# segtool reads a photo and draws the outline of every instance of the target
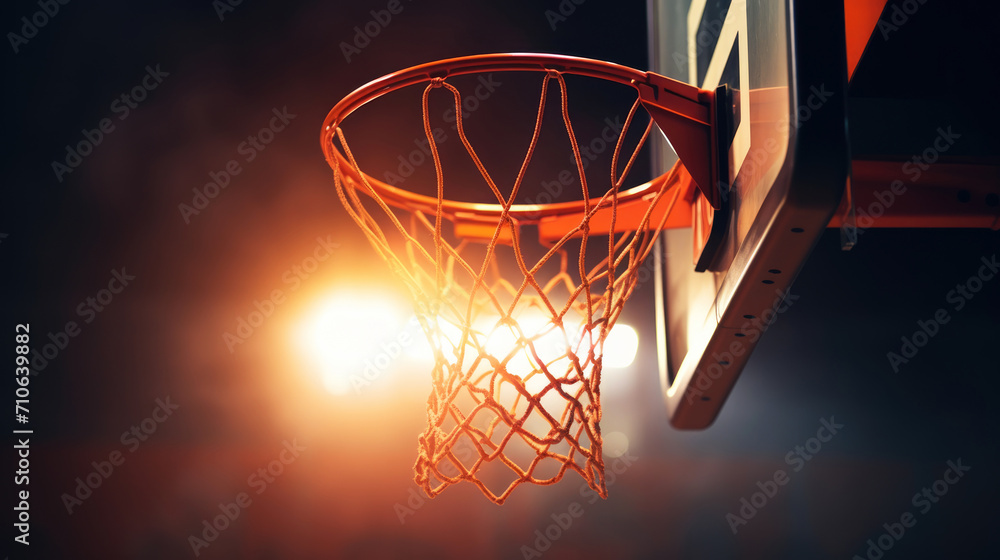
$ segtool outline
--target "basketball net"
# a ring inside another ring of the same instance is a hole
[[[432,498],[459,481],[473,482],[491,501],[501,505],[520,483],[551,485],[575,470],[602,498],[607,496],[600,424],[602,363],[605,341],[637,283],[637,272],[680,194],[675,169],[658,179],[643,218],[628,231],[615,233],[620,189],[652,127],[651,120],[621,174],[617,174],[624,139],[640,104],[637,98],[618,137],[612,157],[610,182],[596,203],[591,197],[581,154],[568,112],[566,86],[562,73],[549,70],[543,79],[534,130],[520,171],[511,185],[497,185],[464,133],[460,91],[444,78],[431,78],[422,95],[422,120],[436,174],[437,209],[391,207],[358,165],[341,126],[334,131],[344,157],[330,158],[339,199],[375,249],[411,292],[417,317],[433,350],[432,390],[427,402],[427,427],[419,439],[414,481]],[[528,259],[519,228],[523,217],[510,212],[539,140],[548,89],[554,81],[559,87],[562,118],[572,150],[584,200],[579,223],[541,251],[538,260]],[[442,163],[429,119],[428,98],[437,89],[453,95],[458,137],[502,210],[491,223],[492,235],[479,240],[457,237],[444,229],[446,192]],[[610,233],[591,235],[591,221],[597,211],[611,212]],[[585,254],[599,252],[602,259],[594,266],[586,266]]]

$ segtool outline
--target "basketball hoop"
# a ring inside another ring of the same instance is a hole
[[[528,54],[493,54],[451,59],[406,69],[371,82],[348,95],[333,108],[324,122],[320,140],[341,202],[383,259],[411,291],[417,316],[434,352],[433,389],[428,400],[427,429],[420,437],[414,479],[431,498],[450,485],[465,480],[476,484],[487,497],[500,505],[520,483],[551,484],[561,480],[568,469],[577,472],[601,497],[606,497],[602,451],[600,387],[604,341],[637,283],[639,266],[651,251],[656,234],[678,217],[671,211],[702,193],[714,207],[722,197],[717,187],[718,151],[715,147],[715,94],[664,77],[605,62],[564,56]],[[426,196],[388,185],[363,172],[349,146],[342,125],[346,117],[370,100],[411,85],[423,85],[422,122],[436,173],[436,196]],[[457,75],[505,71],[543,73],[535,126],[517,177],[508,187],[497,183],[484,165],[464,132],[460,90],[447,80]],[[566,73],[629,85],[638,92],[612,152],[610,181],[593,198],[568,110]],[[561,113],[582,187],[579,201],[547,204],[514,204],[539,140],[548,89],[553,83],[559,88]],[[438,90],[454,99],[457,131],[462,145],[488,186],[489,204],[456,201],[448,190],[428,111],[428,98]],[[669,136],[683,164],[643,185],[625,190],[624,182],[655,122]],[[620,167],[623,143],[640,105],[653,117],[624,165]],[[542,256],[529,262],[521,228],[537,225]],[[486,483],[486,470],[499,468],[509,476],[499,492]],[[586,264],[588,245],[606,247],[597,265]],[[456,451],[462,446],[472,450],[466,457]],[[511,264],[504,271],[498,263],[504,258]]]

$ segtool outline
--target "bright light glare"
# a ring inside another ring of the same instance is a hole
[[[631,365],[636,356],[638,348],[638,334],[634,328],[626,324],[616,323],[605,338],[603,363],[605,367],[616,368],[625,368]]]
[[[615,431],[607,433],[603,436],[603,455],[613,458],[617,458],[627,453],[629,446],[629,439],[627,435],[619,431]]]
[[[294,341],[304,358],[316,371],[324,388],[334,395],[344,395],[388,376],[398,357],[410,363],[410,367],[420,366],[433,367],[433,354],[408,304],[391,295],[345,291],[322,300],[313,306],[294,331]],[[488,353],[502,360],[518,347],[518,339],[522,336],[533,340],[532,346],[544,363],[549,364],[561,374],[569,362],[565,357],[567,350],[585,353],[589,340],[581,342],[582,330],[578,325],[565,324],[565,331],[556,327],[543,314],[530,311],[517,318],[518,329],[497,324],[497,319],[481,318],[470,335],[478,338]],[[609,332],[603,346],[603,363],[606,368],[625,368],[633,363],[638,349],[638,335],[633,327],[618,322]],[[439,332],[435,335],[445,356],[452,356],[461,342],[461,328],[439,318]],[[538,369],[532,353],[521,347],[507,363],[510,372],[523,377]],[[548,385],[544,376],[534,375],[528,385]]]
[[[517,319],[520,331],[527,337],[534,340],[533,347],[545,364],[558,359],[567,353],[567,342],[573,352],[585,353],[588,340],[581,341],[580,337],[584,335],[579,325],[566,324],[565,331],[553,327],[551,322],[543,317],[530,314]],[[603,346],[603,365],[609,368],[626,368],[632,364],[638,351],[638,335],[635,329],[627,324],[617,323],[608,333]],[[492,332],[486,342],[486,350],[495,357],[502,358],[508,355],[517,345],[518,333],[511,327],[501,325],[492,330],[496,320],[480,320],[476,326],[483,332]],[[516,375],[525,376],[536,369],[535,360],[529,351],[522,349],[508,362],[508,370]]]
[[[370,365],[373,359],[385,353],[379,343],[387,343],[387,335],[398,333],[409,310],[404,305],[393,298],[380,295],[360,293],[341,293],[322,301],[314,306],[295,331],[295,342],[307,361],[319,371],[323,386],[330,392],[337,395],[346,394],[352,390],[352,377],[362,375],[365,367]]]

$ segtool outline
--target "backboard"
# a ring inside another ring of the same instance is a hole
[[[846,74],[843,2],[779,0],[649,0],[650,70],[709,90],[726,83],[732,90],[733,126],[728,148],[727,179],[722,179],[723,207],[713,210],[699,193],[694,194],[692,229],[670,229],[661,234],[656,252],[657,328],[659,368],[671,423],[681,429],[700,429],[712,424],[765,330],[791,305],[788,288],[835,211],[843,193],[849,169],[846,123]],[[667,142],[659,138],[653,175],[664,173],[677,160]]]

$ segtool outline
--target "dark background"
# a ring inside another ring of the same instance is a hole
[[[614,479],[608,500],[590,504],[572,477],[553,487],[519,489],[503,508],[489,503],[468,484],[419,505],[401,524],[397,509],[415,497],[411,468],[429,386],[425,371],[410,372],[361,395],[331,395],[303,368],[287,340],[298,319],[325,292],[359,288],[400,292],[341,207],[317,141],[322,119],[337,100],[372,78],[422,62],[481,52],[557,52],[646,68],[646,6],[641,2],[585,2],[553,30],[544,14],[557,3],[409,2],[349,64],[340,49],[386,2],[244,2],[220,20],[211,2],[68,3],[17,53],[6,50],[2,216],[3,330],[30,321],[34,349],[78,316],[77,306],[107,285],[111,271],[123,267],[137,278],[31,380],[31,553],[44,558],[190,558],[188,538],[247,486],[247,475],[276,458],[287,440],[307,448],[200,556],[208,558],[517,558],[575,501],[585,512],[543,553],[544,558],[851,558],[913,506],[911,496],[940,478],[952,459],[972,469],[885,554],[885,558],[991,558],[997,514],[996,376],[1000,281],[992,279],[910,362],[894,373],[885,356],[946,303],[946,294],[997,251],[998,234],[987,230],[868,230],[852,252],[840,252],[836,230],[824,235],[791,291],[801,298],[768,331],[716,423],[704,432],[677,432],[668,425],[658,383],[652,331],[652,286],[642,285],[622,318],[640,331],[639,357],[605,391],[604,431],[626,433],[633,463]],[[895,39],[878,46],[859,67],[851,94],[876,97],[945,97],[983,104],[987,123],[997,74],[984,69],[997,49],[991,16],[929,0]],[[221,336],[281,282],[282,273],[311,254],[320,235],[340,244],[335,252],[247,341],[230,354]],[[284,106],[296,117],[202,212],[185,224],[177,208],[237,154],[237,146]],[[124,450],[119,435],[149,416],[157,399],[169,397],[181,407],[70,515],[61,498],[112,452]],[[726,520],[773,472],[831,416],[845,427],[734,535]],[[107,116],[117,127],[59,183],[50,165]],[[170,74],[123,122],[108,108],[115,98],[139,83],[149,64]],[[39,10],[34,2],[11,2],[3,6],[3,30],[18,32],[21,18]],[[549,177],[567,166],[559,161],[539,164]],[[14,542],[11,558],[32,557]]]

